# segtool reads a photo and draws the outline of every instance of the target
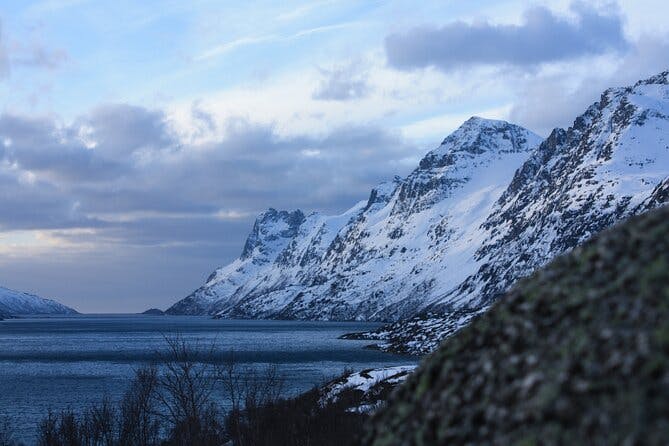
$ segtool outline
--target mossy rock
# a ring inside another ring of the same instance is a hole
[[[608,230],[519,283],[486,313],[443,343],[391,397],[388,405],[372,419],[363,444],[376,446],[399,445],[482,444],[519,445],[602,444],[666,444],[669,439],[669,206],[630,219]]]

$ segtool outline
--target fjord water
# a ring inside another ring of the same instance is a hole
[[[305,390],[348,369],[361,370],[366,368],[416,363],[416,358],[388,354],[362,348],[369,342],[336,339],[343,333],[375,329],[379,324],[351,322],[319,322],[214,320],[208,317],[123,315],[78,315],[74,316],[12,319],[0,322],[0,416],[8,416],[20,439],[32,444],[40,420],[51,410],[57,411],[68,408],[81,410],[107,396],[115,401],[122,396],[135,369],[155,358],[157,352],[165,350],[165,337],[177,334],[186,340],[204,347],[212,345],[224,352],[234,351],[235,359],[242,366],[262,367],[274,363],[286,379],[285,394],[294,394]]]

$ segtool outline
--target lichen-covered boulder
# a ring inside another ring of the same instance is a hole
[[[666,444],[669,438],[669,206],[633,218],[603,233],[520,282],[486,313],[443,343],[393,395],[386,408],[374,417],[363,443],[368,445],[511,444],[526,445],[543,444]]]

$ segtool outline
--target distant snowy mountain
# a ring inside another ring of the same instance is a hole
[[[211,275],[205,285],[167,311],[176,314],[216,314],[226,317],[401,321],[366,337],[381,340],[381,348],[410,351],[427,351],[482,311],[515,281],[623,218],[667,203],[669,190],[669,73],[664,73],[630,87],[607,90],[568,130],[557,129],[544,141],[527,130],[505,122],[471,118],[426,156],[406,179],[397,178],[374,189],[369,198],[338,217],[270,210],[259,217],[240,258]]]
[[[508,122],[471,118],[422,159],[418,167],[405,179],[396,178],[373,189],[367,202],[361,202],[342,215],[333,217],[316,213],[305,216],[301,211],[281,212],[270,209],[258,218],[239,259],[212,274],[205,285],[167,311],[174,314],[218,314],[225,317],[315,319],[398,320],[415,314],[476,271],[476,264],[470,260],[481,241],[481,225],[519,167],[542,139],[536,135]]]
[[[15,291],[0,286],[0,318],[19,315],[40,314],[76,314],[76,311],[59,303],[49,299],[45,299],[31,294]]]

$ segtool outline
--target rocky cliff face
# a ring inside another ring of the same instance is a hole
[[[374,189],[366,202],[361,202],[340,217],[271,211],[260,216],[239,260],[215,272],[203,287],[168,310],[180,314],[218,314],[225,317],[376,320],[401,322],[366,337],[381,340],[380,348],[418,352],[433,350],[440,340],[478,315],[517,280],[623,218],[654,208],[666,203],[669,190],[669,73],[664,73],[630,87],[607,90],[568,130],[557,129],[544,141],[527,130],[505,122],[471,118],[423,159],[407,178],[397,178]]]
[[[315,214],[305,216],[299,211],[290,213],[271,210],[259,217],[239,259],[227,267],[217,270],[203,287],[167,311],[174,313],[201,314],[217,314],[227,317],[272,317],[310,319],[398,320],[416,313],[476,271],[473,255],[481,239],[480,227],[518,168],[540,142],[539,137],[520,127],[501,121],[471,118],[437,148],[426,155],[415,170],[405,179],[397,178],[374,189],[367,201],[358,204],[341,216],[331,217]]]
[[[15,291],[6,288],[0,287],[0,319],[12,316],[20,315],[39,314],[76,314],[76,311],[57,302],[49,299],[45,299],[31,294]]]

